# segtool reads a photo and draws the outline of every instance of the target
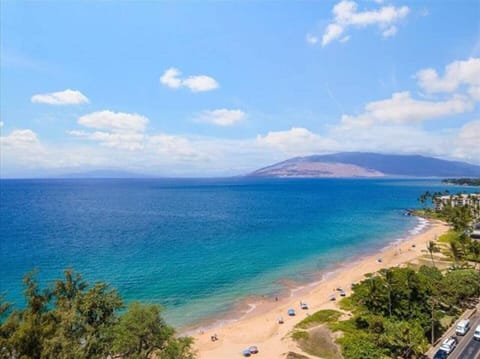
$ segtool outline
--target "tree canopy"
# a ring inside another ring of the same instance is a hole
[[[26,307],[22,309],[12,309],[0,296],[0,357],[5,358],[61,359],[102,358],[119,355],[123,358],[150,358],[154,352],[155,357],[161,359],[190,359],[195,357],[192,348],[193,340],[188,337],[175,337],[175,330],[166,323],[161,316],[161,306],[151,304],[131,303],[123,313],[123,302],[117,291],[104,282],[97,282],[91,285],[78,273],[71,270],[65,270],[63,279],[56,280],[53,286],[42,289],[36,279],[36,272],[29,273],[24,277]]]
[[[396,357],[407,358],[419,358],[428,348],[430,340],[439,337],[447,328],[442,327],[442,318],[454,317],[475,301],[480,294],[480,273],[473,268],[457,269],[444,273],[432,266],[423,266],[418,270],[407,268],[388,268],[368,277],[354,286],[352,296],[340,303],[344,308],[353,311],[353,317],[346,321],[329,324],[332,330],[341,330],[344,334],[338,341],[341,345],[344,358],[349,359]]]

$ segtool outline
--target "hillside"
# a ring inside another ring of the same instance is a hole
[[[325,177],[371,177],[394,176],[417,177],[449,177],[453,176],[460,177],[480,177],[480,166],[462,162],[445,160],[417,155],[389,155],[373,153],[348,152],[325,155],[316,155],[293,158],[255,171],[247,176],[262,177],[320,178]]]

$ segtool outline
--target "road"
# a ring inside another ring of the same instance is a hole
[[[470,318],[471,322],[471,328],[465,336],[457,336],[458,344],[454,351],[448,356],[448,359],[480,359],[480,341],[473,340],[473,336],[475,329],[480,323],[480,313],[478,311]],[[453,326],[447,333],[445,337],[455,335],[455,329]],[[441,345],[439,343],[438,347]]]

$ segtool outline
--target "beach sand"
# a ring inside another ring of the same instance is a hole
[[[215,328],[203,330],[198,329],[193,335],[199,359],[215,359],[242,358],[242,351],[250,346],[255,345],[259,348],[259,353],[251,356],[257,358],[284,358],[289,351],[302,352],[288,335],[296,324],[308,315],[322,309],[337,309],[337,302],[329,301],[329,296],[335,292],[337,300],[341,299],[335,289],[341,287],[350,295],[351,284],[363,280],[365,274],[375,272],[383,268],[403,265],[416,260],[427,254],[426,247],[427,243],[448,230],[448,225],[437,221],[429,221],[427,228],[421,233],[414,235],[403,241],[395,243],[375,253],[361,258],[355,263],[346,263],[319,282],[295,291],[283,298],[270,298],[260,303],[241,319]],[[290,318],[287,314],[288,308],[295,308],[296,316]],[[300,307],[300,300],[308,303],[309,309],[303,311]],[[277,321],[280,316],[284,318],[284,324],[278,324]],[[219,337],[215,342],[210,339],[215,334]]]

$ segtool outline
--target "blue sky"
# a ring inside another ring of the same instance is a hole
[[[320,1],[177,2],[13,1],[1,1],[1,72],[0,85],[1,177],[39,176],[98,169],[120,169],[149,174],[183,176],[211,176],[240,174],[293,156],[344,151],[371,151],[389,153],[416,153],[480,164],[480,30],[478,1]]]

